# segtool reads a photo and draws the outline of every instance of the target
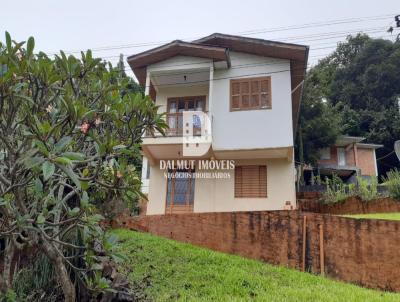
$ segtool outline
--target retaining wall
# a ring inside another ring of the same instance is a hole
[[[136,218],[128,217],[122,217],[113,223],[113,227],[125,227],[209,248],[215,250],[239,255],[264,261],[272,264],[281,265],[302,270],[304,265],[306,271],[318,274],[323,270],[324,274],[330,277],[362,285],[368,287],[396,291],[400,291],[400,259],[398,255],[400,248],[400,222],[377,220],[359,220],[342,217],[295,211],[272,211],[264,212],[208,213],[152,216],[148,216]],[[306,217],[306,228],[304,233],[304,217]]]
[[[324,204],[320,202],[316,199],[307,197],[306,199],[297,199],[297,206],[299,210],[304,211],[318,213],[326,213],[339,215],[342,214],[353,214],[376,213],[400,212],[400,201],[395,200],[390,198],[381,198],[369,201],[363,201],[357,197],[350,197],[342,202],[338,202],[333,204]]]

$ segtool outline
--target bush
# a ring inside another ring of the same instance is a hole
[[[354,196],[358,196],[365,201],[369,201],[378,197],[378,181],[376,177],[372,177],[368,179],[365,179],[360,176],[356,177],[358,183],[345,184],[339,176],[333,175],[332,179],[326,178],[325,183],[327,188],[326,192],[324,196],[325,202],[329,203],[333,203],[342,201],[349,197]],[[399,198],[400,196],[400,174],[399,176]]]
[[[387,188],[389,193],[389,196],[395,199],[399,199],[400,201],[400,171],[396,169],[392,170],[387,173],[387,178],[384,178],[384,184]]]
[[[357,176],[357,186],[356,195],[357,195],[362,198],[361,199],[365,201],[369,201],[378,197],[378,182],[377,177],[370,177],[369,179],[365,179],[360,176]]]
[[[340,177],[336,176],[338,175],[334,175],[333,174],[332,179],[327,178],[325,179],[326,189],[326,193],[324,194],[325,200],[328,203],[333,203],[342,201],[348,197],[353,195],[353,193],[355,185],[353,184],[344,184]]]

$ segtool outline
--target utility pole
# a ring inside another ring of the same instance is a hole
[[[125,76],[125,72],[124,68],[125,70],[124,61],[124,56],[121,52],[119,59],[118,66],[120,74],[121,79],[122,78]]]
[[[299,172],[300,174],[298,180],[298,188],[300,187],[300,183],[304,183],[303,167],[304,163],[304,156],[303,143],[302,126],[300,122],[299,129],[299,153],[300,167]]]

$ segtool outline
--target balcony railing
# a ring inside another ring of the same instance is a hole
[[[183,120],[184,120],[182,112],[177,113],[166,113],[166,121],[169,127],[165,132],[165,136],[174,137],[178,136],[179,137],[184,135],[183,130]],[[202,133],[202,129],[208,135],[210,130],[209,131],[205,122],[201,116],[193,115],[193,136],[200,136]],[[146,133],[146,137],[162,136],[159,132],[153,134],[149,133]]]

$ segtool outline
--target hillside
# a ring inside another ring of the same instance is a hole
[[[121,242],[118,248],[127,258],[126,262],[122,265],[122,269],[129,274],[129,278],[133,283],[145,286],[145,292],[150,299],[157,301],[280,301],[394,301],[400,301],[400,294],[387,293],[371,290],[294,270],[270,265],[257,261],[213,251],[142,233],[119,229],[111,231],[117,235]]]

